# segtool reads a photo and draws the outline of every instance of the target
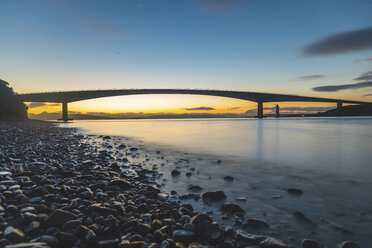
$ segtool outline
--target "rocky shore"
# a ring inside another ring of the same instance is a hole
[[[185,196],[179,196],[176,191],[169,195],[161,191],[161,187],[154,179],[158,172],[155,167],[149,169],[139,164],[127,164],[127,158],[114,151],[124,151],[127,157],[134,156],[140,151],[129,144],[119,144],[115,146],[98,148],[90,145],[91,138],[73,129],[59,128],[52,123],[36,122],[4,122],[0,123],[0,247],[113,247],[128,248],[157,247],[161,248],[182,247],[196,248],[209,247],[245,247],[276,248],[292,247],[275,238],[263,235],[255,235],[234,227],[223,226],[213,221],[209,214],[196,212],[191,205],[180,201]],[[222,191],[204,192],[200,198],[205,201],[213,201],[227,198]],[[245,211],[235,204],[227,203],[221,206],[221,210],[233,215],[243,215]],[[315,240],[302,240],[302,248],[313,248],[322,247]],[[266,228],[267,223],[259,220],[251,219],[248,224],[255,228]],[[337,248],[359,248],[357,244],[350,242],[343,242]],[[176,176],[179,171],[174,170],[171,174]],[[108,140],[112,137],[106,136],[100,138]],[[292,193],[300,193],[294,189]]]

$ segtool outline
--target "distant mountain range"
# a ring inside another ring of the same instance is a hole
[[[97,115],[77,113],[72,113],[68,116],[75,120],[94,120],[117,119],[171,119],[206,118],[250,118],[255,117],[244,114],[237,114],[229,113],[223,114],[201,113],[193,113],[175,114],[171,113],[151,114],[138,113],[138,114],[133,113],[121,114],[110,114],[104,113]],[[281,117],[311,117],[318,116],[322,117],[331,116],[372,116],[372,104],[366,104],[362,105],[353,105],[345,106],[341,109],[333,109],[323,112],[314,113],[310,114],[306,113],[292,114],[282,114]],[[55,120],[61,117],[61,113],[50,113],[44,112],[39,114],[29,114],[29,118],[34,119],[51,120]],[[271,117],[276,116],[273,114],[268,114],[267,117]]]

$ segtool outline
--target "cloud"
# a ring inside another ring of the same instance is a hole
[[[365,28],[352,31],[344,32],[336,34],[326,37],[323,39],[307,46],[303,50],[304,55],[322,55],[337,54],[358,51],[372,49],[372,27],[367,27],[369,28]]]
[[[370,94],[364,94],[363,97],[365,97],[372,96],[372,93],[368,93]]]
[[[198,1],[199,5],[199,9],[200,9],[203,11],[215,14],[224,14],[229,12],[237,7],[239,1],[237,0],[200,0]]]
[[[367,72],[356,78],[354,78],[354,80],[359,81],[363,81],[372,80],[372,71],[368,71],[370,72]]]
[[[125,54],[118,52],[113,52],[114,55],[122,57],[123,56],[125,56]]]
[[[45,106],[58,106],[62,105],[59,103],[49,103],[37,102],[33,102],[27,105],[29,109],[30,108],[35,108]]]
[[[45,1],[49,2],[70,15],[75,19],[76,19],[82,23],[86,26],[94,30],[99,33],[111,36],[123,36],[125,35],[121,31],[117,29],[112,27],[103,20],[101,19],[88,14],[83,10],[76,5],[71,2],[52,0],[47,0]]]
[[[358,59],[353,61],[353,63],[358,64],[362,63],[366,61],[367,62],[372,62],[372,56],[371,58],[367,58],[362,60]]]
[[[311,80],[318,79],[326,77],[326,75],[306,75],[308,76],[303,76],[299,77],[299,79],[304,80]]]
[[[210,111],[215,110],[215,108],[211,107],[197,107],[193,108],[184,108],[185,110],[192,111],[201,111],[199,110]]]
[[[353,89],[358,89],[362,88],[371,87],[372,85],[372,81],[366,81],[368,82],[364,82],[340,85],[334,85],[322,86],[311,88],[315,91],[324,92],[333,92],[342,90]]]

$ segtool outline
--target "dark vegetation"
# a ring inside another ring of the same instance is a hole
[[[19,100],[17,98],[13,90],[9,85],[8,83],[2,80],[0,80],[0,119],[15,119],[20,120],[27,119],[27,108],[25,104]]]

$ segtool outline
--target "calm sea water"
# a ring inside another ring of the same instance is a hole
[[[272,163],[282,165],[329,171],[336,173],[343,173],[353,178],[368,179],[372,174],[372,117],[364,118],[320,118],[266,119],[262,120],[250,119],[202,119],[180,120],[119,120],[75,121],[66,125],[73,127],[78,127],[89,133],[122,136],[133,138],[146,142],[184,151],[197,153],[214,154],[231,158],[254,161],[258,163]]]
[[[203,192],[211,190],[224,190],[228,197],[227,201],[237,203],[246,210],[246,218],[258,218],[268,221],[271,227],[267,234],[274,235],[288,243],[298,247],[303,238],[311,238],[317,240],[326,247],[336,247],[337,243],[347,240],[354,240],[364,247],[368,247],[372,242],[372,179],[372,117],[363,118],[320,118],[252,119],[202,119],[180,120],[120,120],[78,121],[60,125],[64,127],[77,127],[87,134],[119,136],[111,140],[113,147],[123,142],[141,147],[142,159],[139,155],[129,160],[134,163],[141,163],[151,168],[155,165],[163,176],[158,179],[164,191],[176,190],[179,194],[188,193],[188,184],[197,185],[203,188]],[[190,201],[196,209],[202,211],[212,211],[217,220],[231,224],[231,219],[222,220],[218,205],[206,205],[200,201]],[[316,228],[300,222],[293,217],[293,212],[298,210],[302,212],[317,224]],[[305,192],[301,198],[292,196],[285,191],[289,188],[299,188]],[[181,170],[181,176],[175,178],[170,175],[170,171],[175,168]],[[228,182],[223,179],[227,175],[235,177],[233,182]],[[192,166],[193,177],[185,176]],[[247,198],[246,202],[237,201],[238,196]],[[161,151],[161,157],[154,151]],[[102,144],[108,141],[101,140]]]

